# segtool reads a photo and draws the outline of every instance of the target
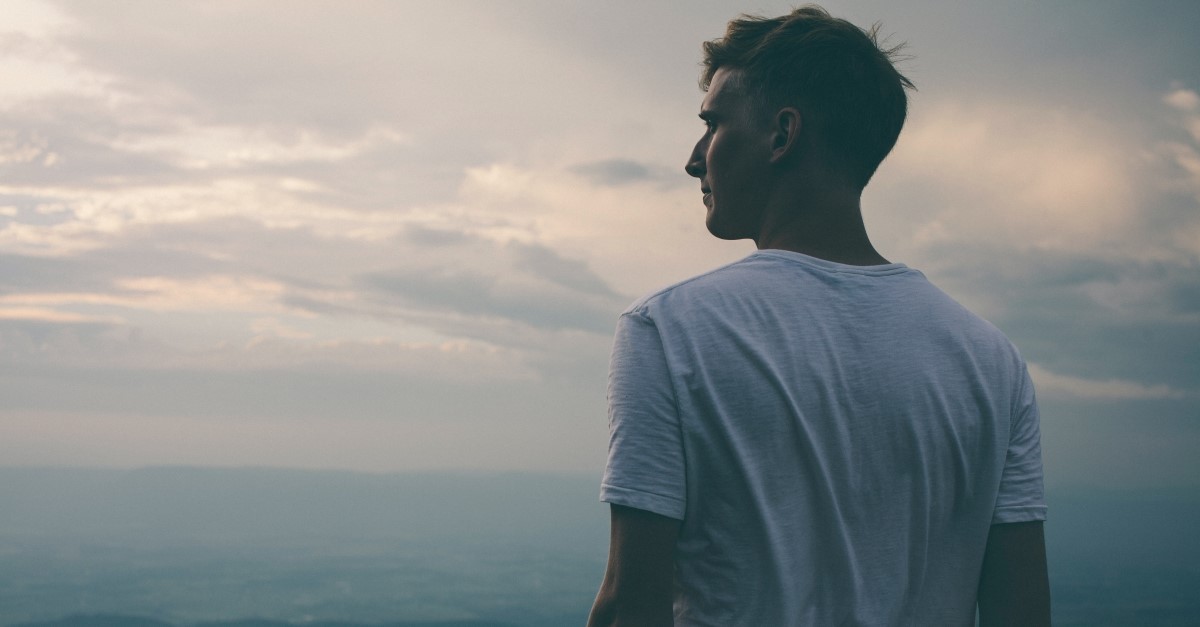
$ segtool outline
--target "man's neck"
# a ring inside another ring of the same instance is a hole
[[[757,248],[789,250],[832,262],[858,266],[881,265],[891,263],[875,250],[867,234],[862,218],[858,193],[847,192],[840,194],[828,193],[799,207],[792,203],[767,212],[767,219],[756,242]]]

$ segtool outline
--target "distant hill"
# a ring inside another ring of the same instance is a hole
[[[120,615],[75,615],[55,620],[39,622],[17,623],[10,627],[177,627],[170,623],[143,617]]]
[[[602,551],[607,540],[607,510],[598,502],[599,478],[528,473],[445,473],[385,474],[257,468],[152,467],[134,470],[0,468],[0,530],[141,542],[255,543],[259,546],[289,544],[323,538],[422,540],[464,538],[502,541],[534,540],[551,548],[576,547],[582,542]]]
[[[128,470],[0,468],[0,623],[84,624],[51,622],[67,615],[99,625],[162,625],[130,622],[129,616],[153,616],[177,627],[196,625],[315,625],[324,619],[359,625],[403,625],[543,627],[582,624],[602,576],[607,545],[607,508],[597,500],[599,478],[525,473],[450,473],[386,474],[246,468],[163,467]],[[276,622],[212,623],[255,616]]]
[[[186,626],[178,625],[144,617],[119,615],[76,615],[51,621],[21,623],[15,624],[9,627],[515,627],[510,623],[486,621],[399,622],[385,623],[368,623],[329,621],[317,621],[298,623],[260,619],[242,619],[238,620],[201,622]]]
[[[0,468],[0,626],[45,627],[379,627],[454,626],[558,627],[583,624],[603,574],[607,540],[607,509],[597,501],[598,478],[536,474],[434,473],[393,475],[252,468],[161,467],[130,470]],[[1050,488],[1046,532],[1056,626],[1200,625],[1200,489],[1124,491]]]

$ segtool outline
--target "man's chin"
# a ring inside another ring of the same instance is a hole
[[[706,227],[710,234],[719,239],[731,241],[749,238],[751,236],[743,233],[732,225],[721,223],[720,219],[715,219],[714,214],[710,211],[706,217]]]

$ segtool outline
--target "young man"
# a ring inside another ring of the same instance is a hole
[[[589,624],[787,627],[802,625],[974,625],[977,605],[982,625],[1041,625],[1049,623],[1049,598],[1041,522],[1044,518],[1038,409],[1024,361],[1000,331],[958,305],[915,270],[883,259],[868,239],[860,213],[860,192],[896,141],[905,117],[908,80],[898,73],[874,36],[811,5],[775,19],[745,18],[731,22],[725,37],[705,44],[704,98],[700,115],[706,127],[685,168],[700,181],[709,232],[722,239],[754,239],[759,250],[744,259],[637,300],[619,319],[609,381],[610,456],[600,495],[612,508],[610,562]]]

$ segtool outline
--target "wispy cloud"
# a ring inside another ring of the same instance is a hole
[[[652,169],[639,162],[627,159],[610,159],[606,160],[578,164],[571,167],[570,171],[585,177],[599,185],[619,186],[648,180],[652,178]]]
[[[1183,137],[1159,142],[1155,148],[1155,155],[1175,168],[1164,176],[1169,186],[1187,195],[1192,202],[1191,210],[1192,220],[1177,226],[1171,238],[1174,243],[1191,251],[1193,255],[1200,257],[1200,212],[1200,95],[1194,90],[1179,85],[1163,96],[1163,102],[1174,110],[1173,122],[1176,128],[1185,131]]]
[[[1093,401],[1180,399],[1187,397],[1187,393],[1164,384],[1153,384],[1149,385],[1133,381],[1117,379],[1096,380],[1054,373],[1035,363],[1030,363],[1028,366],[1039,395],[1048,396],[1062,396]]]
[[[6,306],[0,300],[0,320],[21,320],[47,322],[83,322],[114,321],[111,319],[105,319],[72,312],[40,307],[22,306]]]
[[[947,101],[919,109],[899,142],[895,153],[881,169],[879,197],[890,204],[888,194],[903,194],[908,211],[886,216],[889,222],[910,222],[915,246],[965,239],[994,241],[1059,250],[1092,250],[1119,242],[1138,219],[1131,149],[1122,138],[1113,133],[1107,121],[1098,117],[1044,109],[1027,102]]]

